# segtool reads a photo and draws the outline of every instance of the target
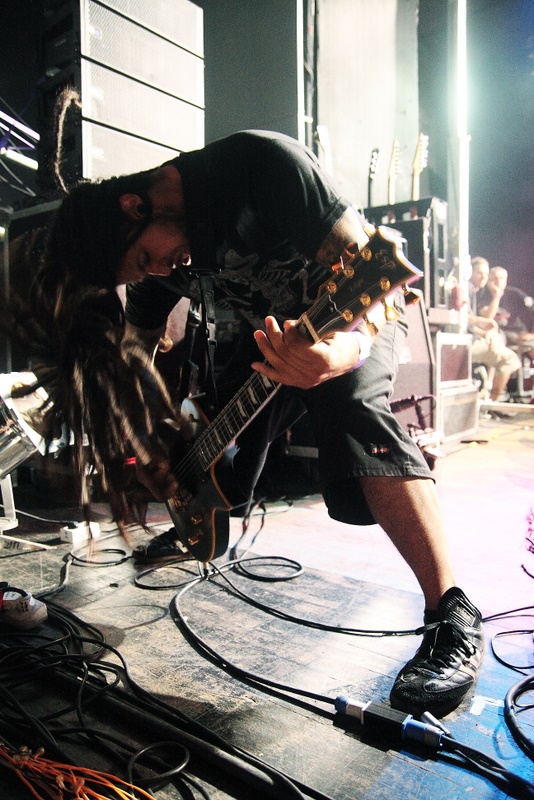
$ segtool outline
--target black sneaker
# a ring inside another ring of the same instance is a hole
[[[397,675],[389,698],[394,708],[414,714],[428,711],[435,714],[444,715],[456,708],[470,689],[474,686],[484,653],[484,638],[481,615],[458,587],[452,587],[443,596],[438,605],[435,622],[431,623],[416,654]]]
[[[183,561],[193,557],[182,545],[177,538],[177,534],[174,527],[152,538],[149,543],[135,547],[132,554],[136,562],[148,564],[163,564],[169,562]]]

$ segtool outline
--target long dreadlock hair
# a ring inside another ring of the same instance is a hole
[[[48,231],[45,246],[28,298],[13,297],[2,318],[2,327],[28,354],[32,370],[50,398],[46,411],[51,438],[58,425],[67,425],[74,437],[74,461],[80,482],[82,505],[88,502],[87,474],[94,468],[100,474],[103,488],[107,491],[114,518],[121,526],[131,515],[126,489],[124,461],[133,452],[143,461],[148,462],[151,449],[158,440],[158,425],[166,417],[175,418],[175,413],[163,381],[145,350],[124,340],[125,319],[122,303],[115,289],[115,276],[120,260],[130,245],[150,221],[152,212],[148,192],[151,182],[151,171],[95,182],[82,182],[70,189],[61,184],[66,193]],[[123,214],[118,198],[126,192],[136,193],[142,198],[145,208],[144,220],[135,224]],[[68,88],[58,99],[58,154],[56,158],[56,173],[60,167],[61,137],[66,108],[80,102],[77,93]]]

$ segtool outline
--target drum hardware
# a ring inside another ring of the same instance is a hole
[[[39,388],[27,395],[21,396],[16,390],[23,386],[30,386],[36,382],[36,376],[32,372],[0,374],[0,491],[4,514],[0,518],[0,540],[28,544],[38,549],[50,549],[49,545],[4,535],[4,531],[18,527],[11,474],[31,456],[39,452],[43,454],[50,451],[39,428],[39,424],[42,420],[42,409],[49,397],[43,389]]]

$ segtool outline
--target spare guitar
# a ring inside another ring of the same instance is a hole
[[[420,132],[418,139],[412,167],[412,185],[411,200],[415,202],[420,199],[420,175],[427,166],[428,162],[428,149],[429,137]],[[412,206],[411,211],[411,217],[416,219],[418,215],[417,206]]]
[[[372,208],[372,187],[373,183],[376,173],[378,165],[379,157],[379,148],[373,148],[370,161],[368,175],[368,208]]]
[[[181,405],[182,423],[179,434],[169,451],[173,471],[180,485],[174,496],[167,501],[167,507],[181,542],[194,557],[204,563],[224,554],[228,546],[229,534],[229,510],[237,504],[227,482],[228,464],[233,458],[232,445],[236,437],[267,404],[281,386],[259,373],[254,373],[233,398],[210,424],[195,401],[187,398]],[[320,287],[316,301],[299,319],[299,332],[313,342],[319,342],[331,332],[354,329],[374,306],[382,302],[388,319],[395,318],[396,312],[387,306],[387,297],[402,285],[408,303],[417,297],[407,289],[410,283],[420,278],[422,273],[406,259],[403,253],[400,234],[393,229],[378,227],[361,252],[353,245],[344,252],[348,258],[334,266],[331,277]]]
[[[392,223],[396,221],[396,216],[394,207],[396,202],[395,197],[396,180],[400,169],[400,147],[398,141],[394,139],[388,171],[388,222]]]

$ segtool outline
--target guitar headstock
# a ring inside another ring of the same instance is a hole
[[[400,232],[380,225],[375,231],[365,246],[359,251],[355,245],[346,249],[344,258],[334,269],[332,276],[320,287],[318,297],[311,309],[301,317],[302,326],[313,340],[318,341],[325,337],[330,332],[342,330],[353,330],[378,303],[383,302],[401,286],[408,293],[408,285],[422,277],[422,272],[407,260],[402,249],[402,237]]]
[[[369,171],[368,176],[369,180],[373,180],[376,174],[377,169],[378,165],[380,152],[379,149],[375,147],[372,151],[371,156],[369,167]]]
[[[429,138],[426,134],[420,133],[418,138],[412,168],[414,174],[420,175],[427,166],[428,164],[428,150]]]
[[[368,181],[368,194],[367,201],[368,207],[372,207],[372,184],[377,170],[379,158],[379,148],[373,148],[372,152],[369,166]]]
[[[418,139],[412,167],[412,200],[419,200],[419,177],[428,164],[428,151],[429,137],[422,133],[420,133]]]

